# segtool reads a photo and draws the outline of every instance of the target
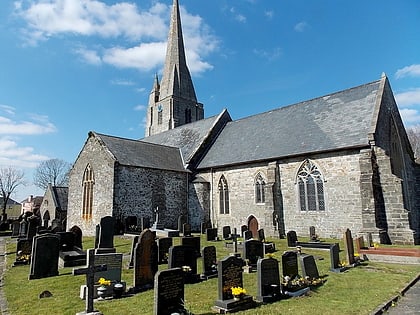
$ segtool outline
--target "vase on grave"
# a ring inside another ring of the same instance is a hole
[[[107,287],[103,286],[99,286],[97,289],[97,293],[98,299],[102,299],[104,298],[107,291]]]
[[[113,297],[116,298],[121,298],[124,292],[124,285],[121,283],[116,283],[115,285],[114,283],[113,290]]]

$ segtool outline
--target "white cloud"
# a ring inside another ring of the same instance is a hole
[[[239,22],[244,23],[247,21],[247,18],[243,15],[239,13],[237,13],[235,7],[231,7],[230,9],[230,13],[232,13],[234,17],[235,20]]]
[[[140,105],[135,106],[134,109],[136,111],[143,111],[147,108],[146,107],[145,105],[138,104]]]
[[[56,127],[51,123],[47,121],[42,121],[44,122],[39,123],[31,121],[12,121],[11,119],[4,117],[0,117],[0,134],[13,135],[29,135],[50,133],[56,131]]]
[[[9,115],[14,115],[15,113],[15,108],[11,106],[0,104],[0,110],[4,112]]]
[[[399,107],[405,106],[420,105],[420,88],[414,88],[407,91],[395,94],[395,98]]]
[[[7,136],[2,136],[4,137],[0,137],[0,166],[11,166],[18,168],[35,168],[40,162],[48,159],[48,157],[46,156],[34,153],[34,148],[27,146],[19,146],[15,139]]]
[[[89,64],[96,65],[101,65],[102,63],[101,57],[99,56],[97,51],[84,48],[78,48],[74,50],[75,53],[80,56],[83,61]]]
[[[257,56],[261,57],[270,61],[278,59],[282,54],[282,52],[281,48],[277,47],[269,51],[265,50],[255,49],[253,51]]]
[[[129,80],[119,79],[113,79],[115,80],[111,80],[111,84],[113,85],[128,86],[134,86],[135,84],[135,82]]]
[[[420,113],[418,110],[414,109],[408,109],[404,108],[406,109],[400,109],[400,112],[402,119],[404,122],[406,126],[415,125],[416,125],[420,124]]]
[[[297,32],[303,32],[308,28],[308,24],[304,21],[298,23],[294,26],[294,30]]]
[[[265,11],[264,13],[267,18],[271,20],[274,16],[274,11],[270,10],[271,11]]]
[[[395,74],[395,77],[398,79],[406,77],[419,77],[420,75],[420,64],[412,64],[414,65],[407,66],[401,69],[398,69]]]

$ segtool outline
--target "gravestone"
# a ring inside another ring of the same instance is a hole
[[[124,229],[126,233],[135,233],[139,232],[137,230],[138,226],[137,217],[135,216],[127,216],[124,220]]]
[[[103,314],[95,310],[94,309],[94,304],[93,302],[95,294],[95,272],[104,271],[107,269],[107,265],[95,265],[95,249],[89,249],[88,252],[87,266],[85,268],[73,269],[73,275],[86,275],[86,283],[85,287],[87,288],[86,297],[86,307],[84,312],[80,312],[75,315],[101,315]]]
[[[295,247],[297,245],[298,239],[296,232],[292,230],[287,232],[287,241],[288,247]]]
[[[197,275],[197,258],[196,253],[194,248],[189,246],[178,245],[176,246],[172,246],[169,250],[168,269],[179,268],[183,269],[185,277],[185,283],[194,283],[199,281],[199,275]],[[187,270],[188,267],[191,270]]]
[[[298,276],[298,264],[297,253],[294,251],[287,251],[282,254],[282,268],[283,276],[286,277],[293,279]]]
[[[28,222],[24,219],[20,222],[19,231],[19,238],[26,238],[27,234],[27,232]]]
[[[183,226],[183,230],[182,228],[183,234],[184,237],[188,237],[191,236],[191,225],[188,223],[184,223]]]
[[[150,222],[150,218],[148,217],[141,217],[140,220],[140,227],[139,225],[140,231],[143,231],[145,229],[149,229],[151,227]]]
[[[93,248],[97,249],[98,247],[99,242],[100,226],[98,223],[95,227],[95,245],[94,245],[95,247]]]
[[[206,240],[209,241],[213,241],[217,240],[217,236],[218,230],[217,228],[207,228],[206,231]]]
[[[86,263],[86,253],[78,246],[75,244],[82,246],[81,244],[81,230],[77,226],[73,226],[73,231],[65,232],[57,232],[56,234],[60,240],[59,263],[59,267],[69,267],[85,265]],[[80,231],[79,233],[78,228]]]
[[[257,265],[257,294],[256,299],[259,301],[264,303],[278,301],[281,297],[280,275],[279,270],[279,263],[277,259],[271,258],[263,258],[258,260]]]
[[[18,237],[19,235],[20,226],[20,222],[18,221],[13,221],[11,225],[12,225],[12,233],[11,237],[14,238]]]
[[[158,269],[157,252],[158,251],[157,246],[154,235],[149,229],[145,229],[140,234],[138,242],[135,247],[134,262],[134,285],[131,291],[137,292],[148,289],[153,287],[154,277]]]
[[[347,229],[344,234],[344,240],[345,250],[346,256],[348,263],[350,266],[355,264],[354,252],[354,248],[352,235],[350,230],[348,229]]]
[[[60,243],[60,251],[64,251],[73,250],[73,248],[75,245],[75,234],[72,232],[58,232],[55,234],[59,237]]]
[[[355,239],[356,249],[359,254],[361,252],[359,251],[363,249],[367,249],[367,247],[365,245],[363,236],[360,236]]]
[[[306,278],[307,277],[311,280],[319,278],[319,274],[317,266],[313,255],[301,254],[303,255],[299,255],[300,264],[302,272],[302,276]]]
[[[244,240],[249,240],[253,239],[253,235],[252,231],[248,230],[244,232]]]
[[[135,248],[137,244],[139,239],[139,235],[135,235],[137,236],[134,236],[132,241],[130,255],[130,259],[128,267],[130,269],[132,269],[134,266]]]
[[[310,241],[315,242],[319,242],[318,236],[317,235],[315,231],[315,226],[310,226],[309,229],[309,235]]]
[[[194,248],[196,257],[201,257],[200,249],[201,247],[201,238],[200,236],[194,237],[196,236],[191,236],[187,237],[182,237],[181,240],[181,245],[193,247]]]
[[[232,287],[239,287],[243,288],[243,260],[233,255],[232,256],[228,256],[220,260],[218,264],[218,298],[215,302],[215,309],[219,311],[219,313],[225,313],[238,311],[254,307],[255,305],[251,296],[245,295],[241,300],[235,300],[232,293]]]
[[[337,243],[330,245],[330,270],[334,272],[341,272],[345,271],[346,268],[340,266],[340,262],[339,253],[340,249],[339,248],[339,244]]]
[[[30,240],[34,239],[33,238],[36,234],[37,228],[40,224],[40,219],[38,216],[34,215],[33,215],[28,218],[28,222],[27,237]]]
[[[74,246],[79,248],[82,249],[83,249],[83,243],[82,245],[83,237],[83,236],[81,228],[76,225],[72,227],[71,227],[69,231],[74,233]]]
[[[203,272],[201,275],[201,279],[207,279],[215,277],[217,277],[217,266],[216,247],[214,246],[207,246],[202,248],[202,268]]]
[[[156,207],[154,211],[155,215],[155,220],[152,226],[152,229],[155,230],[164,230],[164,225],[160,220],[159,222],[160,218],[161,209],[158,208],[160,207]]]
[[[115,222],[115,218],[110,216],[106,216],[106,217],[101,218],[99,226],[99,239],[98,243],[97,254],[102,253],[113,253],[116,251],[114,247],[114,234]]]
[[[60,241],[58,236],[53,234],[42,234],[44,235],[35,236],[33,240],[32,255],[31,263],[30,268],[29,280],[57,276],[58,274],[58,265],[59,255]]]
[[[32,243],[30,240],[26,239],[18,239],[17,243],[16,252],[16,258],[14,264],[13,262],[13,266],[24,265],[28,264],[30,262],[32,250]]]
[[[241,228],[241,235],[244,239],[244,232],[248,230],[248,229],[247,225],[242,225]]]
[[[202,222],[201,225],[201,234],[206,234],[206,231],[207,229],[212,227],[211,223],[208,221],[206,222]]]
[[[231,238],[231,227],[229,226],[223,226],[222,231],[222,235],[224,240],[230,240]]]
[[[265,242],[265,234],[264,229],[259,229],[258,232],[258,240],[262,242]]]
[[[183,271],[179,268],[174,268],[172,269],[162,270],[156,273],[154,283],[154,300],[153,315],[159,315],[186,314],[186,311],[184,307],[184,276]]]
[[[178,231],[180,231],[180,233],[183,229],[183,224],[186,223],[187,223],[187,217],[184,215],[180,215],[178,218]]]
[[[164,264],[168,263],[169,251],[170,247],[173,246],[173,239],[170,237],[162,237],[164,238],[159,238],[157,239],[158,253],[158,263],[160,264]]]
[[[246,260],[248,260],[248,265],[253,266],[251,267],[256,267],[259,258],[264,258],[264,246],[262,242],[257,240],[251,239],[253,240],[248,240],[244,242],[243,253],[245,261]]]

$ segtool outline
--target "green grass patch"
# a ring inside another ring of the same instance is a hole
[[[325,276],[326,282],[321,286],[311,291],[308,296],[284,300],[271,304],[263,305],[255,309],[239,312],[241,314],[254,314],[274,315],[290,313],[301,314],[358,314],[368,314],[390,298],[398,294],[401,289],[415,277],[419,270],[418,265],[406,265],[365,262],[360,266],[350,269],[344,273],[338,274],[329,271],[330,265],[329,251],[303,248],[302,251],[315,256],[320,275]],[[10,315],[52,314],[50,313],[73,315],[85,309],[85,302],[79,298],[80,286],[85,283],[85,276],[72,276],[72,268],[64,268],[59,270],[59,276],[35,280],[28,280],[29,266],[10,267],[15,260],[16,239],[7,238],[7,251],[6,259],[7,269],[4,280],[4,289],[8,304]],[[107,315],[153,314],[153,289],[127,298],[95,302],[95,308]],[[188,309],[197,315],[213,314],[212,307],[218,296],[217,287],[217,278],[195,284],[186,284],[185,289],[185,303]],[[122,277],[127,283],[128,288],[133,284],[133,270],[127,269],[131,243],[131,238],[117,236],[114,241],[117,252],[124,254]],[[244,286],[248,294],[256,297],[257,289],[257,282],[256,273],[243,274]],[[215,245],[217,249],[217,255],[220,260],[232,251],[225,247],[223,242],[206,242],[203,235],[201,242],[202,246]],[[274,239],[277,250],[273,257],[280,261],[283,251],[288,250],[286,240]],[[91,237],[85,237],[84,242],[84,248],[92,248],[95,240]],[[49,291],[54,295],[48,298],[39,299],[39,294],[45,290]],[[201,257],[198,261],[198,273],[202,270]],[[180,239],[174,238],[174,245],[180,244]],[[167,265],[160,265],[159,270],[166,269]],[[340,256],[344,261],[344,252],[340,252]],[[340,248],[345,248],[339,240]],[[330,242],[337,242],[337,240],[326,240]]]

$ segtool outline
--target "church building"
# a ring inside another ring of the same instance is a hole
[[[174,0],[173,4],[166,57],[162,79],[155,77],[149,100],[145,138],[137,140],[89,132],[88,137],[71,170],[68,195],[67,226],[79,225],[85,235],[93,235],[101,217],[111,215],[122,225],[128,217],[147,218],[153,223],[155,209],[159,209],[159,220],[166,228],[177,229],[179,216],[185,216],[195,231],[199,231],[201,223],[209,223],[220,230],[227,225],[238,228],[245,225],[256,235],[258,229],[263,228],[267,236],[283,237],[289,230],[295,230],[298,235],[308,236],[310,226],[314,226],[320,238],[340,238],[348,227],[354,235],[372,234],[374,242],[420,244],[420,166],[414,162],[414,156],[387,77],[342,91],[237,120],[232,119],[227,109],[216,116],[205,118],[203,104],[198,102],[191,77],[186,63],[178,0]]]

